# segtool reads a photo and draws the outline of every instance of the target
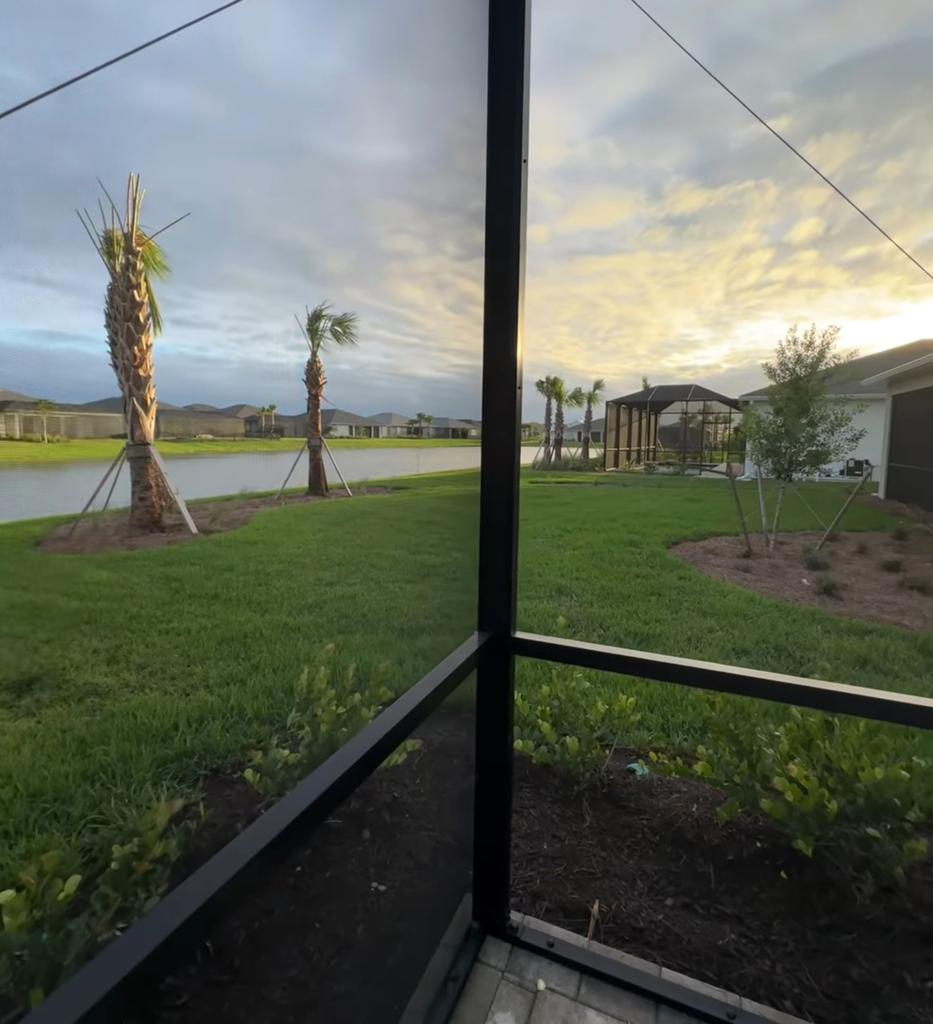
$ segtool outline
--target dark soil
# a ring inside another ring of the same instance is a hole
[[[188,509],[199,531],[197,535],[192,535],[176,508],[165,513],[163,529],[157,532],[141,531],[130,526],[127,510],[91,515],[80,522],[72,533],[73,521],[66,522],[50,531],[39,545],[40,551],[57,554],[91,554],[108,551],[163,547],[176,544],[196,542],[213,534],[234,530],[247,524],[259,510],[294,504],[303,504],[346,499],[346,491],[333,489],[324,499],[289,493],[280,500],[272,496],[189,503]],[[390,493],[386,486],[355,489],[354,496]]]
[[[820,1024],[929,1024],[933,1005],[933,864],[928,860],[911,873],[906,893],[887,892],[859,904],[830,862],[806,859],[789,848],[786,837],[768,823],[747,819],[721,826],[714,814],[722,796],[699,780],[631,776],[621,771],[602,789],[580,794],[566,775],[517,760],[513,833],[513,908],[580,933],[587,933],[593,901],[600,901],[594,939]]]
[[[471,884],[473,726],[467,717],[439,712],[417,733],[424,745],[399,766],[377,772],[311,836],[306,844],[258,880],[248,882],[234,906],[217,923],[192,964],[165,981],[159,993],[145,1000],[136,1020],[166,1024],[254,1024],[323,1021],[334,1024],[398,1020],[456,910]],[[183,875],[240,830],[259,811],[257,795],[239,778],[217,779],[208,782],[204,799],[210,815],[179,873]]]
[[[765,553],[760,535],[752,538],[754,556],[747,557],[743,539],[735,536],[719,536],[700,541],[679,543],[670,551],[707,574],[764,595],[819,608],[832,614],[924,632],[933,631],[933,530],[921,525],[912,525],[905,540],[897,540],[891,533],[859,532],[840,534],[820,551],[829,561],[828,569],[809,570],[804,561],[806,549],[815,545],[820,533],[786,533],[771,554]],[[821,592],[827,580],[836,585],[832,594]],[[891,568],[899,562],[899,571],[887,571],[881,563]]]
[[[859,902],[835,865],[792,852],[784,835],[767,821],[743,817],[722,827],[715,816],[721,795],[699,780],[630,776],[621,768],[635,753],[621,752],[603,786],[581,792],[566,773],[517,760],[513,824],[513,908],[586,934],[595,900],[599,905],[593,935],[601,942],[821,1024],[929,1024],[933,994],[933,860],[912,869],[906,891],[886,891]],[[399,767],[378,772],[297,851],[245,887],[244,894],[217,924],[191,963],[149,994],[135,1020],[171,1024],[220,1021],[230,1024],[397,1021],[469,884],[471,861],[472,729],[466,716],[438,713],[421,733],[425,745]],[[215,778],[205,788],[209,816],[178,875],[184,875],[241,829],[259,811],[257,796],[239,778]]]

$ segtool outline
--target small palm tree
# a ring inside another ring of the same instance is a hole
[[[432,423],[434,419],[433,415],[423,414],[423,422],[424,436],[429,436],[428,432]]]
[[[561,378],[552,377],[552,397],[555,409],[554,423],[553,458],[558,463],[562,457],[562,453],[564,434],[564,408],[578,408],[583,406],[585,398],[582,388],[578,387],[570,390]]]
[[[589,391],[584,392],[585,410],[582,449],[582,457],[585,462],[590,456],[590,446],[592,430],[593,412],[593,407],[598,400],[601,393],[605,390],[606,384],[604,379],[595,379]]]
[[[545,398],[543,460],[544,465],[550,464],[552,453],[553,397],[553,383],[556,378],[551,376],[546,376],[536,382],[536,391]]]
[[[267,410],[265,406],[258,407],[258,413],[260,418],[261,428],[261,434],[265,434],[265,419]]]
[[[127,457],[130,468],[131,490],[130,521],[133,526],[150,531],[161,529],[163,513],[169,499],[166,487],[150,450],[155,438],[157,403],[154,385],[153,338],[161,331],[162,318],[152,290],[152,279],[166,277],[169,269],[162,250],[153,238],[161,232],[146,233],[140,225],[140,211],[144,193],[137,174],[129,174],[125,210],[123,218],[105,190],[110,206],[109,216],[101,204],[101,224],[98,228],[87,211],[78,215],[110,275],[105,298],[105,325],[111,361],[122,394],[127,433]]]
[[[56,406],[53,401],[46,399],[40,399],[35,402],[36,413],[40,416],[42,423],[43,443],[48,443],[47,420],[48,415],[53,412]]]
[[[274,428],[275,424],[275,414],[277,410],[277,405],[274,403],[272,403],[267,406],[267,410],[270,416],[271,423],[271,427]]]
[[[430,418],[426,413],[421,412],[417,412],[414,418],[414,422],[418,437],[424,437],[424,427]]]
[[[357,345],[357,319],[354,313],[331,313],[329,303],[323,302],[310,310],[306,309],[305,323],[298,322],[309,348],[309,357],[306,363],[304,377],[307,393],[309,464],[308,494],[312,496],[325,496],[328,490],[322,453],[321,406],[326,379],[320,354],[331,344],[340,346]]]

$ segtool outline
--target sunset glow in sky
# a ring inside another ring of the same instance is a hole
[[[154,228],[188,210],[192,215],[163,238],[174,274],[160,289],[167,330],[158,344],[157,382],[161,398],[175,402],[276,402],[284,412],[302,407],[301,348],[292,313],[325,297],[361,316],[361,346],[330,358],[328,397],[356,411],[478,416],[482,265],[485,3],[472,0],[252,1],[0,124],[0,386],[61,400],[86,401],[115,393],[102,333],[103,273],[72,211],[97,204],[97,176],[118,190],[132,168],[148,187],[145,222]],[[626,0],[537,0],[534,6],[525,358],[527,380],[557,372],[574,384],[605,376],[614,395],[636,389],[644,373],[655,382],[695,381],[735,394],[761,384],[760,364],[791,322],[839,323],[843,345],[867,353],[933,335],[933,284],[708,79]],[[933,19],[925,0],[692,0],[648,0],[653,13],[919,258],[933,267]],[[6,0],[0,55],[0,105],[5,105],[192,16],[190,0],[140,6],[130,19],[116,0]],[[526,416],[540,416],[537,399],[528,395]]]

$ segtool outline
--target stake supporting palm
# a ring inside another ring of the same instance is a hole
[[[308,494],[312,496],[325,496],[328,491],[322,451],[322,441],[321,406],[326,379],[321,354],[331,346],[354,346],[358,343],[357,332],[357,319],[354,313],[331,313],[330,303],[324,302],[311,309],[306,308],[305,322],[296,317],[300,329],[309,349],[309,356],[305,365],[304,378],[307,394],[309,463]]]

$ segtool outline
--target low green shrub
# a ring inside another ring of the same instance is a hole
[[[108,850],[93,850],[82,856],[73,851],[49,850],[21,870],[10,887],[0,891],[0,992],[10,996],[20,1011],[37,1004],[103,944],[151,906],[166,889],[171,869],[197,819],[178,820],[186,801],[174,800],[158,803],[143,818],[126,843],[113,845]]]
[[[903,542],[909,540],[911,533],[910,528],[903,524],[898,524],[892,529],[890,534],[892,539],[898,542]]]
[[[816,591],[821,595],[833,598],[841,598],[842,586],[836,579],[827,576],[816,579],[815,587]]]
[[[554,459],[546,465],[542,464],[538,468],[551,472],[565,472],[569,471],[578,472],[593,472],[602,468],[602,460],[598,457],[592,457],[588,459],[572,455],[565,455],[558,459]]]
[[[747,709],[720,697],[706,700],[706,742],[696,748],[690,761],[654,751],[649,757],[659,770],[670,774],[698,776],[723,791],[727,799],[718,812],[724,822],[742,812],[760,811],[786,831],[793,849],[810,858],[818,852],[832,857],[847,873],[857,892],[868,892],[877,884],[904,880],[906,867],[927,855],[927,842],[917,834],[917,826],[928,818],[931,809],[927,762],[917,757],[904,757],[892,751],[890,734],[875,723],[791,709],[783,720],[775,722],[756,721],[748,716]]]
[[[527,756],[536,764],[559,765],[584,781],[593,781],[604,772],[616,745],[623,740],[626,732],[639,718],[635,699],[620,691],[609,700],[579,671],[571,671],[554,666],[548,677],[524,681],[515,696],[515,750]]]
[[[803,558],[805,567],[813,571],[821,571],[830,569],[830,561],[828,556],[822,551],[818,551],[812,548],[805,549]]]
[[[928,577],[912,574],[906,576],[901,580],[900,585],[905,588],[925,595],[929,595],[933,594],[933,581]]]
[[[880,567],[883,571],[891,573],[900,573],[903,569],[903,563],[901,559],[897,558],[890,558],[880,561]]]
[[[374,719],[384,705],[392,700],[392,692],[372,680],[360,681],[355,664],[340,662],[333,644],[324,648],[320,664],[312,671],[305,668],[295,686],[295,703],[286,720],[284,735],[273,738],[267,749],[252,751],[242,777],[267,800],[281,796]],[[420,740],[407,740],[384,762],[384,766],[399,764],[411,751],[420,747]]]

